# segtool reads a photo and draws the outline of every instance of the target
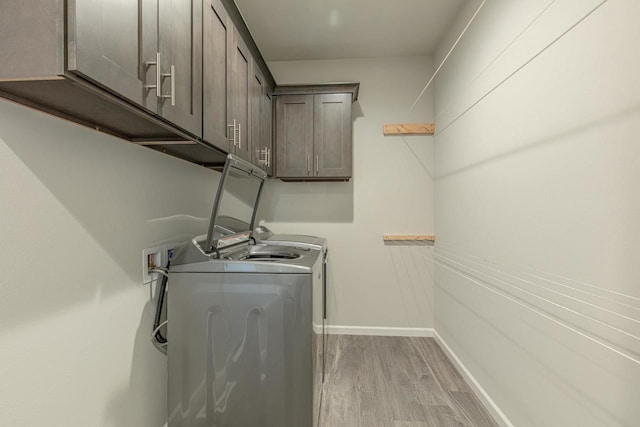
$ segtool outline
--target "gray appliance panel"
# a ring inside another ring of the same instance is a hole
[[[328,266],[328,242],[326,238],[314,236],[293,234],[275,234],[265,226],[259,226],[254,229],[253,236],[256,242],[273,246],[281,246],[297,248],[308,248],[322,253],[322,268],[316,267],[314,270],[313,293],[313,321],[314,329],[321,329],[322,342],[319,351],[319,357],[321,361],[321,382],[324,383],[326,371],[326,355],[328,335],[327,330],[327,299],[328,277],[327,264]]]
[[[262,243],[287,246],[300,247],[308,247],[314,249],[321,249],[326,252],[328,245],[326,238],[314,236],[294,234],[274,234],[266,226],[259,226],[254,229],[252,236],[258,243]]]
[[[266,174],[263,170],[236,156],[228,154],[223,172],[220,179],[213,207],[204,248],[205,252],[210,253],[227,246],[231,243],[241,240],[248,241],[255,222],[255,217]],[[229,236],[219,231],[224,229],[229,229],[233,234]]]
[[[301,235],[291,234],[274,234],[273,236],[261,242],[268,244],[277,244],[298,247],[310,247],[315,249],[324,250],[327,248],[327,240],[321,237]]]
[[[206,255],[195,246],[191,241],[176,248],[175,254],[171,266],[171,273],[190,272],[228,273],[232,272],[249,273],[310,274],[320,257],[320,252],[309,248],[284,247],[280,245],[268,245],[264,244],[239,246],[232,251],[224,253],[219,259],[210,255]],[[295,259],[260,258],[260,254],[271,254],[275,256],[279,254],[294,255]],[[259,258],[243,258],[246,256],[251,256]]]
[[[312,329],[312,286],[310,274],[297,275],[191,273],[171,275],[171,296],[168,307],[168,336],[171,343],[168,348],[168,403],[169,427],[210,427],[214,426],[237,427],[311,427],[314,421],[314,407],[313,378],[315,370],[315,341]]]

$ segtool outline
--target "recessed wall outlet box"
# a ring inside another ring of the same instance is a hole
[[[165,252],[164,247],[153,247],[142,251],[142,280],[143,284],[147,284],[160,278],[160,273],[151,271],[154,269],[163,267],[166,263],[164,255]]]
[[[163,248],[164,264],[162,265],[166,266],[167,262],[172,260],[173,256],[175,253],[175,249],[180,243],[175,242],[173,243],[169,243],[164,245]]]

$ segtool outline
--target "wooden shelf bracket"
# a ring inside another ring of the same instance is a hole
[[[386,241],[426,241],[435,242],[435,235],[383,235],[383,240]]]
[[[416,123],[412,124],[383,124],[383,132],[385,136],[392,135],[433,135],[435,132],[435,123]]]

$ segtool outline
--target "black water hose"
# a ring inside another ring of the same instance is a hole
[[[158,292],[158,298],[154,322],[152,330],[156,330],[154,337],[157,343],[162,344],[167,344],[167,339],[162,335],[161,328],[159,326],[161,322],[162,313],[166,296],[166,292],[168,280],[168,276],[163,274],[159,287]],[[170,263],[170,259],[166,266],[166,271],[169,272]]]

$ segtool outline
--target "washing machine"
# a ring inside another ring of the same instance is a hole
[[[175,265],[171,267],[168,312],[169,427],[199,426],[252,427],[298,427],[314,425],[314,383],[316,344],[312,327],[314,273],[321,269],[322,259],[318,251],[265,245],[244,245],[231,251],[221,251],[221,258],[210,258],[191,247],[176,255]]]
[[[320,252],[323,261],[321,270],[316,273],[318,276],[316,281],[317,285],[313,288],[313,299],[314,303],[313,312],[313,327],[320,341],[318,358],[321,362],[320,373],[321,374],[320,381],[324,384],[326,372],[326,360],[328,331],[327,330],[327,306],[328,270],[329,257],[328,242],[326,238],[315,236],[295,234],[274,234],[270,229],[263,225],[259,225],[253,230],[252,237],[256,243],[295,248],[306,248]]]
[[[303,246],[272,245],[267,242],[258,242],[252,236],[255,214],[265,177],[264,172],[249,163],[230,155],[222,174],[207,233],[177,247],[169,272],[169,291],[167,319],[168,393],[168,427],[312,427],[318,417],[319,397],[315,380],[318,370],[316,342],[313,326],[314,288],[320,288],[324,260],[322,251]]]

